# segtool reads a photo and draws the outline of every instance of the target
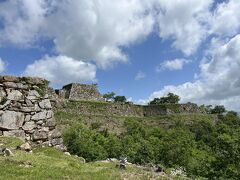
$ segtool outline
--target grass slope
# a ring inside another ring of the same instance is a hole
[[[134,179],[138,179],[142,180],[149,179],[159,179],[163,180],[172,179],[181,179],[177,177],[174,178],[166,176],[166,177],[160,175],[156,173],[150,172],[134,166],[128,166],[126,170],[120,170],[115,167],[117,165],[114,163],[98,162],[91,163],[87,163],[83,164],[77,157],[65,155],[64,153],[57,150],[53,148],[42,148],[41,147],[33,149],[33,153],[28,153],[21,151],[17,150],[13,150],[15,156],[9,157],[0,156],[0,179],[9,180],[14,180],[25,179],[29,180],[66,179],[95,180],[101,180]],[[14,148],[18,145],[24,143],[20,140],[15,138],[0,137],[0,147]]]

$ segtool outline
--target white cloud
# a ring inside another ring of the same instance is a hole
[[[4,72],[6,68],[6,64],[0,57],[0,73]]]
[[[240,1],[238,0],[229,0],[218,5],[216,9],[214,11],[211,23],[211,33],[212,33],[224,36],[231,36],[235,35],[239,32],[240,28],[240,20],[239,22],[240,16],[240,10],[239,12],[240,6]]]
[[[125,46],[125,47],[142,40],[152,31],[154,20],[151,14],[147,10],[145,1],[133,0],[129,1],[129,0],[116,1],[108,0],[103,1],[97,0],[98,1],[80,0],[74,0],[70,1],[67,1],[63,3],[58,3],[56,12],[49,16],[47,24],[48,32],[54,39],[57,51],[68,56],[78,59],[89,60],[95,61],[99,67],[106,68],[117,62],[127,62],[127,56],[122,52],[121,47]]]
[[[157,20],[159,28],[159,37],[166,39],[173,39],[173,47],[183,52],[187,55],[190,55],[194,53],[204,39],[206,38],[208,30],[208,23],[210,15],[210,11],[209,10],[214,0],[198,0],[200,1],[192,0],[158,0],[158,4],[160,7],[160,11],[157,17]]]
[[[205,59],[200,66],[201,72],[199,75],[199,79],[194,82],[187,82],[183,84],[176,86],[166,86],[162,89],[153,93],[150,97],[151,100],[155,97],[160,97],[166,95],[169,91],[177,94],[182,98],[182,102],[187,102],[189,101],[198,103],[217,104],[222,104],[229,108],[234,110],[239,111],[240,106],[238,102],[240,101],[240,78],[239,74],[240,64],[240,53],[239,49],[240,45],[240,33],[224,44],[217,46],[215,45],[206,57],[210,57],[209,59]]]
[[[166,60],[160,64],[157,68],[157,72],[159,72],[163,70],[172,70],[170,71],[176,70],[180,70],[184,68],[182,67],[186,64],[191,62],[190,60],[184,59],[175,59],[173,60]]]
[[[51,85],[57,86],[73,82],[78,82],[95,81],[96,75],[96,69],[95,65],[77,60],[74,59],[66,56],[56,56],[52,57],[46,56],[44,58],[36,61],[32,64],[28,65],[26,69],[25,70],[24,75],[42,77],[48,80],[53,84]]]
[[[77,0],[67,1],[45,0],[18,0],[1,1],[0,12],[0,18],[3,22],[4,28],[0,30],[0,45],[11,44],[16,44],[22,46],[32,45],[42,38],[54,39],[55,48],[59,54],[63,54],[74,59],[80,59],[84,61],[94,61],[100,68],[107,68],[118,62],[127,62],[128,58],[121,48],[128,47],[145,39],[149,34],[153,32],[153,27],[158,24],[160,37],[166,39],[173,39],[173,46],[188,55],[193,53],[205,38],[207,29],[204,23],[208,20],[209,10],[212,0],[203,0],[199,1],[193,0],[125,0],[117,1],[107,0],[103,1],[99,0]]]
[[[141,71],[140,71],[136,74],[135,79],[136,80],[140,80],[145,78],[146,76],[146,74]]]
[[[0,28],[0,46],[7,44],[14,44],[20,47],[24,46],[28,46],[38,39],[39,34],[41,27],[44,22],[46,13],[47,13],[47,7],[46,9],[47,2],[43,0],[10,0],[6,1],[0,2],[0,18],[4,26],[2,30]]]

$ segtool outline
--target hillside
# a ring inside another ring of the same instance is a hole
[[[0,155],[0,162],[1,166],[0,171],[0,179],[26,179],[30,180],[43,179],[82,179],[80,180],[99,179],[101,180],[110,179],[114,180],[119,179],[159,179],[163,180],[178,179],[185,179],[183,178],[175,178],[167,175],[163,176],[145,169],[134,166],[129,165],[126,170],[120,170],[115,167],[117,163],[111,162],[107,162],[103,161],[88,163],[83,163],[80,158],[73,156],[69,156],[64,154],[64,153],[53,148],[37,147],[33,149],[33,153],[28,153],[23,151],[17,150],[12,150],[15,156],[5,157]],[[24,142],[16,138],[0,137],[0,148],[7,147],[11,149],[15,149],[17,145],[21,145]]]
[[[97,90],[96,85],[71,84],[58,91],[53,90],[49,97],[47,93],[49,83],[42,78],[2,76],[0,80],[2,84],[0,90],[0,137],[0,159],[1,163],[0,178],[9,179],[110,179],[162,179],[183,178],[187,177],[191,179],[240,179],[240,140],[240,118],[236,112],[225,110],[224,106],[217,106],[213,107],[199,106],[193,103],[179,104],[179,96],[169,93],[168,97],[156,98],[145,106],[137,105],[124,101],[116,101],[106,102]],[[30,143],[33,148],[33,153],[27,153],[16,149],[23,141]],[[123,170],[116,168],[116,162],[119,166],[119,159],[127,159],[128,163],[124,162],[127,168]],[[13,150],[14,156],[1,156],[7,155],[5,147]],[[22,141],[14,139],[8,137],[19,137]],[[113,162],[106,159],[117,159]],[[66,154],[60,151],[68,151]],[[119,95],[120,99],[125,97]]]
[[[55,109],[55,117],[57,121],[57,126],[63,131],[65,142],[71,152],[83,157],[88,161],[93,161],[114,157],[126,156],[130,162],[137,164],[160,164],[168,173],[173,168],[184,167],[188,176],[194,179],[202,178],[219,179],[237,179],[240,177],[239,170],[240,166],[239,162],[240,145],[239,141],[240,137],[240,120],[236,113],[231,111],[224,114],[214,114],[194,112],[183,112],[179,111],[179,105],[168,105],[167,109],[172,109],[169,114],[154,116],[142,116],[137,113],[139,109],[144,107],[126,104],[126,106],[131,109],[131,115],[123,115],[118,105],[117,110],[109,108],[117,105],[113,103],[85,101],[66,101]]]

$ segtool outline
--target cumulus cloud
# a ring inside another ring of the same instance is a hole
[[[171,71],[176,70],[180,70],[184,68],[182,67],[186,64],[191,62],[190,60],[184,59],[176,59],[172,60],[166,60],[159,65],[156,70],[158,71],[156,72],[158,72],[165,70],[169,70]]]
[[[141,71],[140,71],[136,74],[135,79],[136,80],[140,80],[145,78],[146,76],[146,74]]]
[[[47,7],[46,9],[47,2],[43,0],[34,0],[36,1],[28,0],[9,0],[7,1],[0,2],[0,19],[3,27],[0,31],[0,46],[7,44],[13,44],[19,46],[27,46],[32,45],[38,38],[40,30],[41,32],[41,27],[44,22],[46,13],[47,13]]]
[[[153,93],[150,97],[151,100],[155,97],[160,97],[165,95],[169,92],[177,93],[182,98],[182,102],[186,102],[190,101],[198,103],[219,104],[223,104],[230,109],[235,109],[233,110],[239,111],[240,106],[238,102],[240,101],[240,94],[239,96],[240,88],[240,78],[239,74],[240,64],[240,53],[239,49],[240,45],[240,34],[234,37],[227,42],[216,47],[216,44],[214,47],[209,53],[203,61],[200,66],[201,72],[199,75],[199,79],[194,82],[187,82],[183,84],[176,86],[166,86],[162,89]]]
[[[184,52],[187,56],[193,53],[205,38],[207,30],[207,22],[209,15],[209,9],[213,0],[198,1],[194,0],[125,0],[117,1],[107,0],[103,1],[99,0],[77,0],[67,1],[45,0],[17,0],[10,0],[1,2],[0,7],[0,18],[3,23],[3,27],[0,31],[0,44],[2,45],[10,43],[20,45],[32,45],[42,38],[53,39],[57,53],[76,59],[80,59],[84,61],[94,61],[100,68],[107,68],[119,62],[128,62],[128,57],[123,51],[123,47],[128,47],[145,39],[149,34],[153,32],[156,25],[159,27],[155,28],[161,39],[173,39],[173,47]]]
[[[6,68],[6,64],[0,57],[0,73],[4,72]]]
[[[57,86],[73,82],[78,82],[95,81],[96,79],[96,69],[95,65],[81,61],[65,56],[56,56],[52,57],[46,56],[44,58],[36,61],[32,64],[28,65],[24,73],[24,75],[42,77],[50,81],[52,85]]]
[[[166,39],[172,39],[173,41],[172,46],[188,55],[190,55],[194,53],[204,39],[206,38],[208,30],[208,23],[210,15],[210,10],[213,0],[202,0],[198,1],[194,0],[158,0],[158,4],[160,8],[160,12],[157,17],[157,21],[159,28],[159,37]]]
[[[218,5],[216,9],[214,10],[213,15],[211,22],[211,33],[224,36],[233,36],[237,34],[239,32],[240,28],[240,20],[239,22],[240,16],[240,10],[239,12],[240,5],[240,1],[238,0],[229,0]]]

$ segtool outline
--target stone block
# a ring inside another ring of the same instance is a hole
[[[18,128],[22,127],[24,120],[24,114],[20,112],[10,111],[6,110],[8,111],[3,111],[3,112],[0,116],[0,129],[5,129],[9,130],[20,129]]]
[[[43,111],[38,113],[37,113],[32,116],[31,119],[35,121],[47,119],[47,113],[49,112],[45,111]]]
[[[4,82],[3,85],[5,88],[11,88],[16,89],[17,88],[17,84],[13,82]]]
[[[13,130],[9,131],[5,131],[3,132],[3,136],[12,137],[17,137],[23,139],[25,139],[25,132],[22,130]]]
[[[56,126],[56,122],[54,118],[50,118],[52,119],[47,119],[45,125],[47,127],[51,127]]]
[[[40,97],[39,93],[35,90],[31,90],[31,92],[30,90],[26,98],[30,100],[36,100],[40,98]]]
[[[51,131],[50,131],[48,135],[49,139],[52,139],[61,137],[61,132],[59,130],[55,129]]]
[[[53,146],[59,145],[63,144],[63,139],[61,138],[57,138],[53,139],[50,141]]]
[[[43,140],[48,138],[47,133],[43,131],[35,131],[33,134],[33,139],[34,141]]]
[[[23,126],[22,129],[26,131],[30,131],[34,129],[36,126],[36,124],[32,121],[28,121],[30,122],[26,122]]]
[[[39,102],[39,104],[40,108],[45,109],[51,109],[51,104],[49,99],[45,99]]]
[[[20,91],[16,90],[13,90],[8,94],[7,99],[10,100],[17,101],[22,99],[23,95]]]

